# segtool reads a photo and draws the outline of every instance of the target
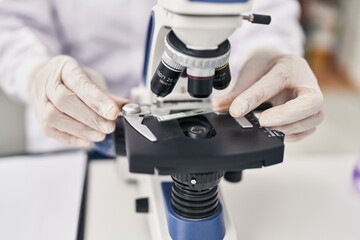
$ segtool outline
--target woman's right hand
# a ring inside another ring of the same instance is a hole
[[[29,84],[29,93],[31,104],[35,111],[37,117],[46,135],[63,143],[81,147],[87,147],[90,143],[104,140],[105,135],[115,131],[115,120],[119,115],[121,107],[128,102],[126,99],[117,98],[112,96],[107,90],[104,80],[97,72],[83,67],[75,60],[68,56],[56,56],[47,62],[38,66],[33,70]]]

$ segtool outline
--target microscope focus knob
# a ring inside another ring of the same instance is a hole
[[[227,171],[224,176],[225,180],[232,183],[236,183],[241,181],[242,177],[242,171]]]
[[[204,173],[184,173],[172,174],[172,179],[176,182],[191,189],[198,190],[211,188],[218,184],[223,176],[224,176],[225,172],[221,171],[216,171],[218,172]]]

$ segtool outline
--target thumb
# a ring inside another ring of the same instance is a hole
[[[103,76],[96,71],[92,69],[85,66],[83,66],[84,71],[88,78],[92,80],[97,87],[104,91],[107,91],[107,87],[104,79]]]
[[[219,97],[213,99],[213,107],[215,111],[228,110],[234,99],[247,89],[254,83],[258,81],[263,76],[270,71],[271,67],[269,66],[269,62],[279,54],[271,49],[263,48],[265,49],[259,49],[253,53],[250,57],[245,63],[241,70],[239,75],[235,83],[233,90],[228,95]]]
[[[112,94],[110,94],[111,99],[113,99],[113,100],[119,108],[121,110],[124,105],[130,102],[130,100],[128,99],[119,97]]]

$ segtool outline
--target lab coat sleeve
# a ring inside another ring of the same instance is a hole
[[[38,64],[47,60],[52,56],[59,53],[61,48],[57,37],[56,28],[54,22],[54,13],[51,9],[51,0],[0,0],[0,87],[9,95],[15,99],[24,103],[28,103],[27,91],[28,77],[32,69]]]
[[[264,14],[272,16],[272,21],[270,25],[263,25],[253,24],[244,21],[242,26],[236,30],[234,34],[229,38],[232,46],[232,51],[230,59],[230,63],[232,70],[233,79],[237,79],[239,73],[243,64],[253,52],[257,49],[266,47],[275,49],[285,54],[303,55],[304,35],[299,21],[300,15],[300,6],[298,1],[294,0],[254,0],[253,3],[252,13]]]

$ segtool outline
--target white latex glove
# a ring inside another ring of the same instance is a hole
[[[220,97],[213,100],[213,105],[216,110],[222,110],[229,109],[230,114],[234,117],[240,117],[245,115],[267,100],[275,106],[262,112],[259,118],[259,122],[261,126],[280,131],[285,133],[285,140],[290,141],[297,141],[314,132],[317,126],[322,122],[323,118],[322,108],[323,104],[323,96],[319,87],[315,76],[306,61],[301,57],[290,55],[283,55],[270,49],[262,49],[255,52],[244,65],[236,84],[231,93],[226,96]]]
[[[92,141],[101,141],[105,138],[105,134],[109,134],[115,130],[115,119],[119,116],[121,106],[128,100],[113,97],[108,93],[103,79],[99,74],[92,70],[83,67],[75,60],[68,56],[57,56],[33,70],[29,80],[29,94],[31,103],[46,135],[56,139],[66,144],[82,147],[88,146]]]

